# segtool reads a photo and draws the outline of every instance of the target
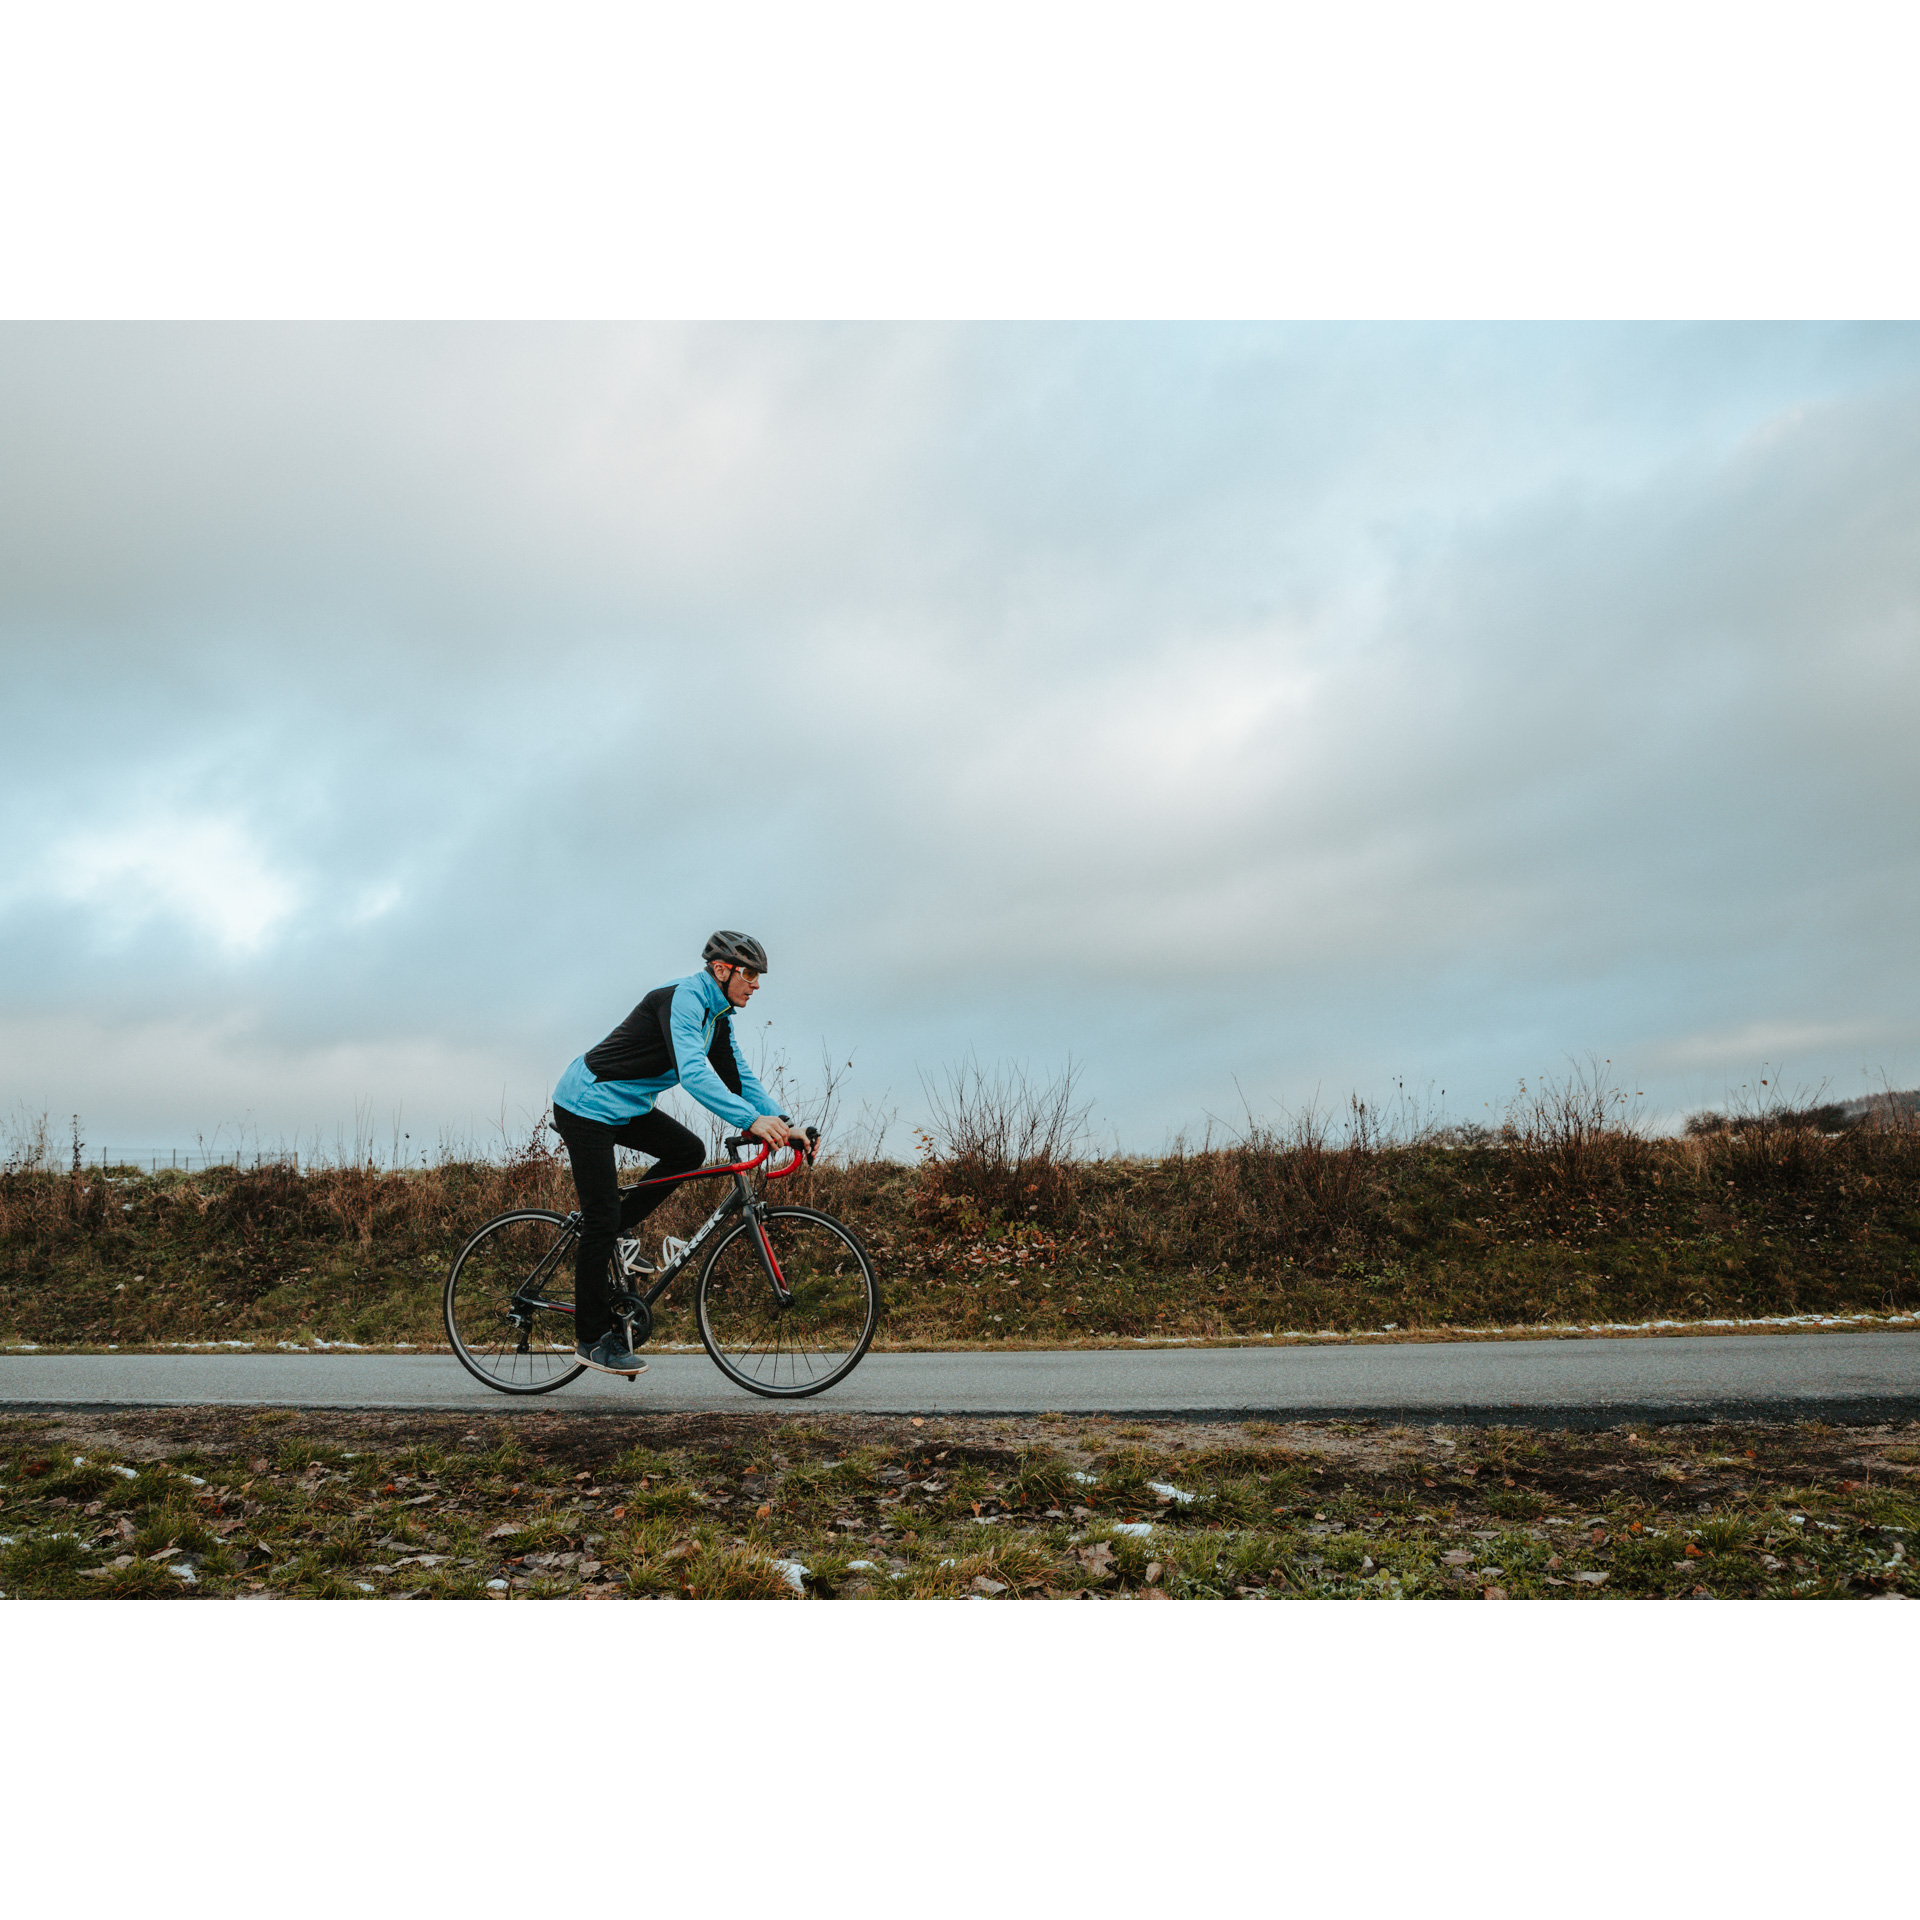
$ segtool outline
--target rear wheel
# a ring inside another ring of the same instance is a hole
[[[699,1333],[708,1352],[725,1376],[764,1397],[806,1397],[824,1391],[845,1378],[865,1353],[877,1326],[879,1292],[870,1260],[852,1232],[829,1215],[801,1207],[770,1207],[756,1221],[742,1220],[715,1245],[702,1270],[697,1297]],[[787,1289],[784,1302],[767,1271],[758,1237],[764,1231],[766,1248]]]
[[[524,1209],[495,1219],[479,1230],[456,1257],[445,1287],[443,1317],[454,1352],[466,1370],[490,1388],[509,1394],[538,1394],[560,1387],[586,1370],[575,1360],[574,1269],[575,1234],[559,1213]]]

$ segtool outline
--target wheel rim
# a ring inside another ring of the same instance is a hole
[[[753,1223],[745,1223],[719,1245],[703,1277],[699,1300],[702,1331],[713,1357],[726,1373],[755,1392],[775,1396],[800,1396],[824,1390],[857,1363],[872,1332],[878,1297],[869,1265],[853,1236],[822,1216],[775,1210],[764,1216],[763,1227],[791,1297],[781,1304],[758,1257]]]
[[[562,1222],[548,1216],[507,1220],[495,1225],[465,1250],[448,1286],[447,1327],[458,1352],[469,1368],[490,1385],[512,1392],[540,1392],[561,1384],[580,1370],[575,1356],[573,1259],[571,1242],[556,1255]]]

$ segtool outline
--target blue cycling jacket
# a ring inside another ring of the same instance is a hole
[[[651,991],[607,1038],[568,1065],[555,1089],[553,1103],[585,1118],[616,1126],[650,1111],[660,1093],[678,1084],[707,1109],[742,1132],[760,1115],[779,1115],[779,1109],[741,1055],[730,1021],[733,1009],[722,986],[705,970]]]

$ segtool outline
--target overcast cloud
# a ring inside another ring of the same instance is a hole
[[[851,1057],[850,1096],[920,1117],[919,1077],[961,1057],[1081,1063],[1108,1142],[1151,1151],[1208,1116],[1429,1085],[1458,1118],[1593,1050],[1671,1115],[1771,1069],[1843,1095],[1920,1079],[1920,330],[1907,327],[18,327],[0,330],[0,633],[6,748],[0,783],[0,1096],[82,1121],[96,1143],[170,1145],[245,1122],[271,1143],[401,1114],[416,1143],[537,1114],[560,1070],[724,923],[757,933],[775,962],[754,1014],[797,1066]]]

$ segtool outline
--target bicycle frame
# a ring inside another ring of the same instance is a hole
[[[686,1243],[684,1251],[664,1268],[651,1288],[640,1294],[622,1280],[613,1288],[612,1307],[618,1317],[623,1299],[637,1302],[649,1311],[670,1284],[692,1264],[695,1253],[718,1226],[743,1210],[755,1226],[756,1249],[769,1282],[783,1307],[792,1298],[759,1217],[766,1203],[756,1198],[746,1176],[767,1162],[778,1149],[766,1144],[752,1160],[734,1160],[634,1184],[640,1188],[730,1175],[735,1187]],[[543,1299],[536,1290],[579,1234],[581,1216],[577,1213],[567,1216],[567,1231],[514,1293],[512,1308],[541,1309],[574,1315],[574,1304]],[[766,1180],[782,1179],[797,1170],[809,1156],[807,1151],[795,1150],[787,1165],[766,1174]],[[749,1136],[730,1136],[724,1144],[736,1150]]]

